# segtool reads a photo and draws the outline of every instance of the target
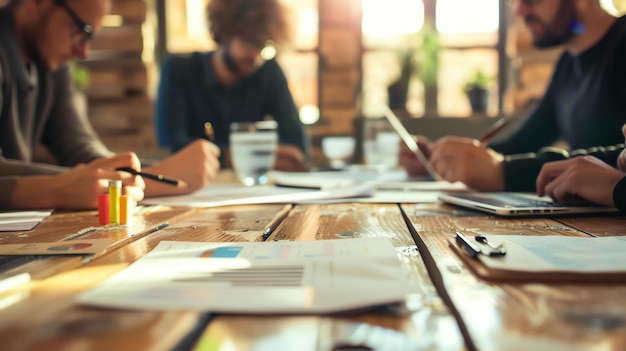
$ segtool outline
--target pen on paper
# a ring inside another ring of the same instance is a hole
[[[187,183],[182,180],[172,178],[168,177],[158,174],[154,174],[138,171],[128,167],[123,167],[115,169],[117,171],[121,171],[125,172],[148,179],[160,182],[179,187],[187,187]]]
[[[214,141],[214,136],[215,138],[214,131],[214,130],[211,122],[205,122],[204,125],[204,132],[205,134],[209,140],[210,141]]]
[[[500,119],[487,130],[480,139],[481,144],[485,144],[495,137],[509,122],[508,118],[505,117]]]

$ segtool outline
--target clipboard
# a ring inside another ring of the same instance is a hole
[[[481,261],[480,255],[476,258],[471,257],[458,245],[454,239],[449,239],[448,243],[450,247],[461,259],[466,267],[477,277],[486,281],[519,283],[521,282],[562,283],[571,283],[575,284],[580,283],[621,283],[626,282],[626,274],[623,272],[597,273],[579,272],[569,272],[557,271],[541,272],[514,270],[491,268]],[[515,255],[515,251],[506,253],[508,255]]]

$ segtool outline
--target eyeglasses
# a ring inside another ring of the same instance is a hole
[[[94,31],[92,26],[84,22],[72,8],[67,4],[65,0],[55,0],[55,3],[59,6],[64,9],[66,13],[70,16],[75,23],[79,30],[76,34],[72,36],[71,40],[73,45],[80,46],[84,45],[88,41],[93,39],[94,35]]]

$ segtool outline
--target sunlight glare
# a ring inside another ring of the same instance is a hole
[[[363,0],[363,11],[362,26],[364,35],[372,37],[382,37],[416,33],[422,28],[424,20],[424,9],[422,1],[414,0]]]
[[[497,31],[499,26],[499,0],[437,0],[436,17],[437,29],[439,33],[453,34],[488,33]]]

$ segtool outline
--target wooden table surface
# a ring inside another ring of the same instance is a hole
[[[107,227],[88,234],[84,238],[110,237],[117,241],[105,252],[86,263],[67,258],[35,261],[14,270],[34,273],[33,281],[0,294],[0,350],[168,350],[173,349],[220,350],[340,350],[342,346],[364,345],[378,350],[626,350],[626,284],[495,283],[477,279],[447,245],[457,228],[471,234],[500,234],[594,236],[621,235],[626,232],[626,219],[615,217],[548,219],[501,219],[436,204],[372,204],[345,203],[318,205],[262,205],[200,209],[149,207],[139,211],[131,227]],[[281,316],[209,315],[196,312],[143,312],[90,308],[74,304],[74,298],[146,254],[162,240],[199,241],[261,241],[264,229],[277,226],[267,240],[309,240],[387,237],[396,248],[408,280],[415,288],[404,307],[327,316]],[[94,212],[55,213],[34,230],[26,232],[0,233],[0,243],[57,241],[98,223]],[[152,228],[164,221],[170,224],[165,228],[151,233]]]

